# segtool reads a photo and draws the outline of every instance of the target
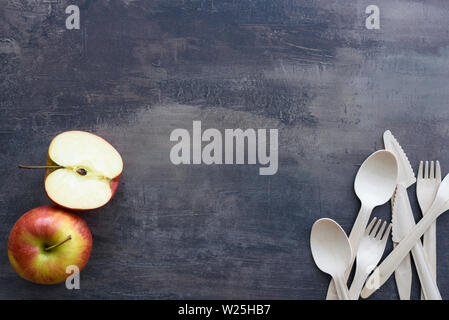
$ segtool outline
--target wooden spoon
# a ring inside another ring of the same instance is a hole
[[[319,269],[327,274],[331,275],[336,285],[337,294],[340,300],[350,300],[348,289],[345,279],[345,273],[352,261],[352,252],[351,245],[346,234],[339,224],[332,219],[324,218],[316,221],[312,228],[310,241],[312,254],[314,260]]]

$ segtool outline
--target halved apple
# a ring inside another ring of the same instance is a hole
[[[113,146],[99,136],[84,131],[67,131],[56,136],[50,144],[48,154],[47,166],[41,166],[46,168],[45,190],[49,198],[55,203],[63,207],[74,210],[90,210],[104,206],[114,196],[123,168],[123,162],[121,156]],[[31,166],[20,166],[27,168],[34,168]]]

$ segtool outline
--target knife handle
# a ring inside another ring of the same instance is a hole
[[[419,240],[412,249],[412,253],[415,263],[418,275],[420,280],[423,293],[426,300],[443,300],[437,286],[430,268],[427,261],[422,244]]]
[[[400,300],[410,300],[412,281],[412,273],[410,253],[406,255],[406,256],[395,271],[395,278],[399,296]],[[397,247],[397,243],[393,242],[393,247]]]
[[[439,216],[440,212],[437,210],[433,210],[425,215],[410,231],[407,235],[393,250],[378,267],[369,278],[361,294],[362,298],[367,298],[385,283],[395,270],[410,250],[414,247],[416,243],[435,220]]]

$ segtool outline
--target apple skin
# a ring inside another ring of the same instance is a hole
[[[53,284],[64,282],[69,275],[65,272],[68,265],[77,265],[80,271],[85,267],[89,259],[92,247],[92,235],[86,222],[79,216],[73,213],[57,207],[43,206],[31,210],[26,213],[16,222],[11,231],[8,243],[8,256],[13,269],[23,278],[29,281],[40,284]],[[46,252],[43,248],[57,244],[71,235],[70,240]]]

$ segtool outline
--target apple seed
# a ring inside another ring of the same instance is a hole
[[[81,168],[79,169],[77,169],[76,172],[82,176],[84,176],[88,173],[87,172],[85,169]]]

